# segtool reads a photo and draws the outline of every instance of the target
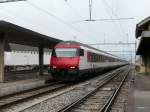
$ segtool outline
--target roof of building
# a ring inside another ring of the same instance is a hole
[[[48,36],[44,35],[39,33],[23,27],[16,25],[12,23],[1,20],[0,21],[0,31],[1,35],[2,33],[4,34],[5,42],[8,43],[14,43],[16,44],[27,45],[35,47],[43,46],[45,48],[52,48],[58,43],[62,41],[63,40],[58,39]],[[8,44],[5,45],[6,49],[9,48]]]
[[[139,55],[149,53],[150,43],[150,31],[143,31],[141,35],[142,37],[141,39],[140,37],[140,42],[139,42],[136,54]]]
[[[136,38],[140,37],[143,31],[148,31],[149,30],[150,22],[150,16],[146,18],[141,21],[136,25],[136,29],[135,34]]]
[[[33,52],[31,51],[38,52],[39,52],[39,49],[36,47],[29,46],[16,44],[12,43],[8,43],[10,44],[6,44],[10,47],[9,48],[7,47],[6,51],[18,51],[31,52],[29,51]],[[52,49],[46,48],[44,48],[44,52],[51,52]]]

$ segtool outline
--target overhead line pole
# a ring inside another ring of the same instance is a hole
[[[89,13],[90,17],[89,20],[92,20],[92,0],[89,0]]]
[[[128,52],[126,53],[130,52],[128,53],[132,52],[136,52],[134,51],[121,51],[117,50],[119,51],[104,51],[107,52]]]

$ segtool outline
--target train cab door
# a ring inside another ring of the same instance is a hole
[[[79,65],[79,70],[81,70],[81,71],[85,69],[85,63],[86,65],[85,58],[85,53],[84,49],[79,49],[79,54],[80,58]]]

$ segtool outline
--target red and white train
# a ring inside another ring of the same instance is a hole
[[[93,75],[105,69],[105,70],[107,69],[119,67],[124,65],[128,63],[127,61],[120,59],[119,58],[115,56],[100,50],[94,48],[84,44],[73,41],[67,41],[59,43],[55,46],[52,52],[52,54],[50,62],[50,72],[52,75],[54,79],[64,81],[72,81],[77,80],[81,77],[87,76],[87,75],[92,73]]]

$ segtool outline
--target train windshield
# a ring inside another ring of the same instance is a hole
[[[77,56],[77,48],[56,48],[55,51],[55,56],[58,57],[73,57]]]

